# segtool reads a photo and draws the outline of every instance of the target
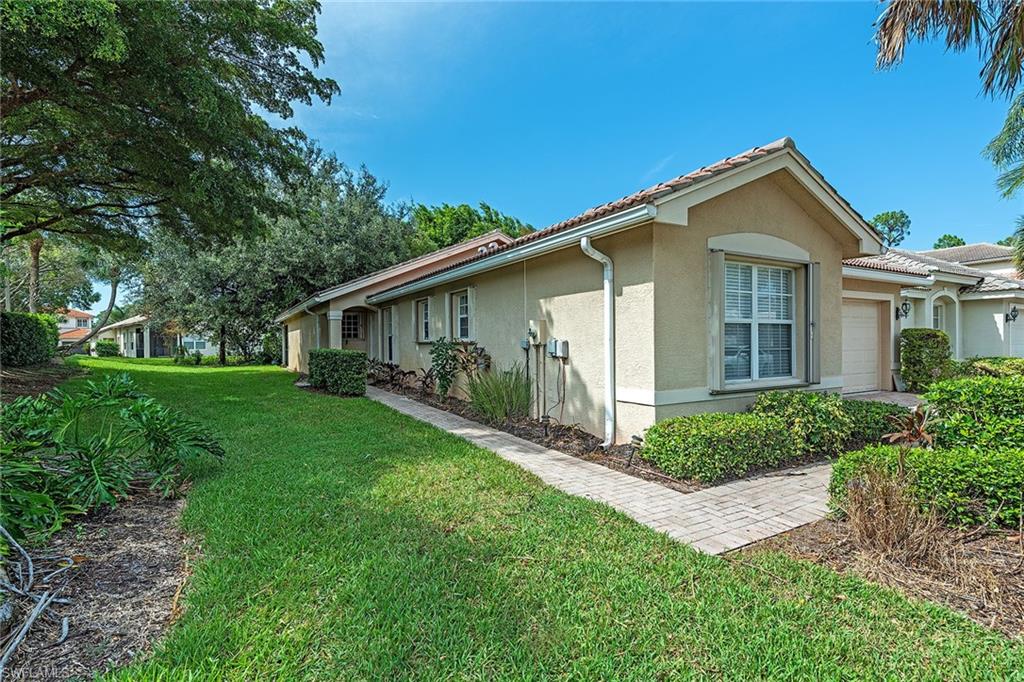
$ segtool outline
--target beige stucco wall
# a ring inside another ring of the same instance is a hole
[[[309,350],[319,347],[317,343],[317,327],[315,315],[300,313],[287,319],[283,324],[287,330],[287,347],[288,353],[287,368],[293,371],[304,373],[308,372],[308,356]],[[327,304],[311,308],[311,312],[317,315],[324,313],[327,309]]]
[[[785,240],[808,252],[811,261],[820,263],[820,362],[823,384],[841,382],[841,347],[842,256],[852,245],[830,225],[826,228],[794,199],[792,185],[781,186],[771,175],[689,209],[687,226],[652,223],[593,241],[596,248],[608,254],[615,263],[617,344],[616,349],[618,440],[641,433],[657,418],[714,410],[740,410],[748,405],[755,394],[712,395],[708,388],[708,332],[707,321],[708,239],[721,234],[759,233]],[[488,350],[500,368],[525,357],[518,343],[525,337],[530,320],[545,320],[548,337],[569,340],[570,352],[566,367],[564,421],[601,434],[603,427],[603,360],[601,266],[573,247],[393,301],[398,332],[399,363],[409,369],[429,366],[429,345],[415,343],[413,304],[419,298],[431,296],[433,336],[449,335],[444,301],[451,292],[472,286],[475,299],[476,340]],[[547,406],[555,405],[559,364],[547,358],[541,366],[547,373]],[[804,370],[803,333],[797,333],[797,376]],[[798,329],[803,326],[804,304],[799,296],[796,304]],[[531,353],[530,372],[535,375],[537,366]],[[798,275],[797,292],[802,296],[802,274]]]
[[[963,317],[963,340],[962,350],[964,357],[983,356],[1000,356],[1009,354],[1008,333],[1008,325],[1005,321],[1005,301],[998,300],[961,300],[961,310]]]

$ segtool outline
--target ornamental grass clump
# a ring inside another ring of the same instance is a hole
[[[657,423],[646,431],[640,456],[655,464],[670,475],[709,484],[728,478],[742,476],[754,468],[775,466],[799,454],[796,441],[784,422],[780,418],[767,415],[720,413],[709,413],[668,419]]]
[[[506,422],[524,418],[528,415],[531,402],[531,385],[524,367],[518,362],[512,364],[507,370],[496,369],[488,371],[480,371],[469,377],[467,388],[470,405],[475,411],[493,421]]]

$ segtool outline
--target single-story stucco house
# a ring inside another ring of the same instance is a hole
[[[534,413],[549,413],[614,441],[624,441],[661,419],[675,415],[744,409],[758,392],[773,388],[841,391],[887,390],[895,388],[897,316],[903,290],[929,286],[931,273],[882,260],[863,259],[886,251],[874,230],[799,152],[790,138],[781,139],[599,206],[540,231],[396,274],[392,268],[387,285],[372,276],[341,285],[344,302],[325,291],[278,316],[286,331],[288,368],[303,372],[310,347],[357,347],[409,370],[430,366],[430,342],[444,336],[483,345],[498,367],[525,362],[537,386]],[[360,312],[358,320],[344,317],[347,310]]]
[[[138,358],[172,357],[176,347],[181,345],[189,355],[196,352],[206,355],[212,355],[218,352],[218,347],[204,338],[176,333],[168,333],[165,329],[153,327],[147,315],[136,315],[103,327],[97,334],[94,340],[117,340],[122,356]]]
[[[1024,357],[1024,281],[1005,276],[995,271],[978,269],[935,257],[932,252],[914,252],[891,249],[882,255],[848,261],[863,265],[874,263],[890,267],[896,267],[927,277],[927,282],[916,286],[904,287],[900,293],[900,326],[905,327],[924,327],[944,330],[949,335],[952,355],[958,359],[980,356]]]

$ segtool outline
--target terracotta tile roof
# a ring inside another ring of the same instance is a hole
[[[969,293],[986,293],[1006,291],[1020,291],[1024,297],[1024,281],[993,274],[988,272],[984,279],[978,284],[960,288],[960,293],[964,294]]]
[[[520,237],[510,243],[484,254],[476,255],[430,272],[402,284],[407,285],[465,265],[491,257],[513,248],[543,239],[585,223],[654,201],[666,195],[704,181],[767,156],[790,149],[799,154],[792,138],[785,137],[763,146],[755,147],[672,179],[664,181],[620,198],[591,208],[568,219]],[[863,221],[863,217],[827,183],[823,176],[812,168],[812,172],[835,193],[836,197],[852,212]]]
[[[960,293],[979,293],[1024,290],[1024,281],[961,265],[918,252],[911,252],[891,249],[884,254],[847,260],[843,263],[860,267],[897,268],[897,272],[904,271],[908,274],[926,274],[943,273],[976,278],[977,282],[960,288]]]
[[[930,273],[925,269],[912,268],[883,260],[876,259],[878,257],[857,257],[859,258],[844,259],[843,264],[848,266],[915,276],[928,277]]]
[[[55,313],[71,318],[91,319],[95,316],[90,313],[74,309],[58,309]]]
[[[926,250],[917,253],[955,263],[968,264],[1011,259],[1013,255],[1013,247],[981,242],[983,243],[978,243],[940,249]]]
[[[60,333],[59,336],[60,340],[71,341],[83,338],[92,331],[91,328],[75,328]]]

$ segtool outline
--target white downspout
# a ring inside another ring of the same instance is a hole
[[[605,389],[604,405],[605,421],[605,439],[601,446],[606,449],[614,445],[616,433],[616,389],[615,366],[615,327],[614,294],[614,269],[612,260],[605,254],[595,249],[591,244],[590,236],[583,236],[580,242],[581,249],[585,254],[603,265],[603,300],[604,322],[604,367]]]

